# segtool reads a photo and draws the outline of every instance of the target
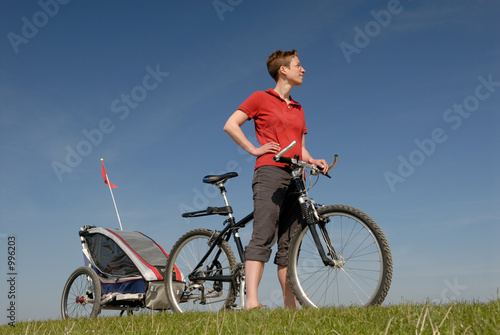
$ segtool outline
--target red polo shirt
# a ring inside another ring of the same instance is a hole
[[[254,93],[237,108],[246,113],[250,119],[254,120],[257,139],[261,145],[271,142],[279,143],[282,150],[294,140],[298,143],[284,156],[293,158],[296,155],[301,156],[302,150],[302,136],[307,133],[304,113],[301,105],[290,97],[291,103],[289,104],[279,96],[280,95],[271,88],[266,91],[258,91]],[[283,166],[286,164],[280,163],[276,163],[273,159],[274,154],[265,154],[257,158],[255,168],[266,165],[279,166]]]

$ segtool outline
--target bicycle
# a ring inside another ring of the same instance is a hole
[[[291,158],[282,156],[295,145],[295,141],[274,157],[274,161],[286,163],[291,170],[292,179],[296,184],[299,202],[304,220],[298,227],[293,235],[287,257],[288,271],[288,279],[295,295],[302,307],[331,307],[356,305],[363,306],[377,305],[383,302],[389,290],[392,278],[392,257],[389,244],[382,230],[375,221],[363,212],[353,207],[344,205],[332,205],[326,206],[316,203],[308,194],[308,190],[314,186],[321,173],[318,167],[299,160],[298,156]],[[195,229],[183,235],[174,245],[167,260],[165,282],[166,291],[174,312],[198,310],[243,309],[245,301],[245,281],[243,247],[238,231],[253,219],[253,212],[236,223],[224,185],[229,179],[238,176],[234,171],[220,175],[210,175],[203,178],[203,182],[214,185],[219,188],[224,201],[225,207],[209,207],[205,210],[181,214],[185,217],[199,217],[209,215],[223,215],[228,217],[224,222],[225,228],[221,231],[214,231],[206,229]],[[173,275],[174,264],[181,273],[184,290],[174,288],[179,286]],[[228,242],[233,236],[240,262],[238,262]],[[310,171],[310,186],[306,188],[303,174],[306,170]],[[337,162],[339,156],[335,155],[335,160],[329,167],[326,177]],[[238,295],[240,299],[239,305],[235,302]],[[316,182],[311,182],[316,175]]]

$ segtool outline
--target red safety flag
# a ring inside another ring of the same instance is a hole
[[[110,182],[106,172],[105,167],[103,161],[103,159],[101,159],[102,163],[102,167],[101,171],[103,176],[104,182],[109,185],[109,186],[113,188],[117,188],[118,187],[114,185]]]

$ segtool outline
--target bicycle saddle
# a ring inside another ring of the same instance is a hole
[[[235,177],[236,177],[239,175],[235,172],[230,172],[220,175],[208,175],[203,178],[203,182],[208,184],[212,184],[213,185],[221,182],[224,183],[229,179]]]

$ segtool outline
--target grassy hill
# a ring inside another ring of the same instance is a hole
[[[464,302],[447,305],[421,304],[405,304],[364,308],[349,307],[343,308],[301,309],[297,310],[275,309],[232,312],[226,311],[215,313],[189,313],[181,314],[144,312],[137,315],[118,317],[100,317],[93,319],[79,319],[38,321],[18,323],[14,326],[0,326],[0,334],[178,334],[500,334],[500,299],[487,303]]]

